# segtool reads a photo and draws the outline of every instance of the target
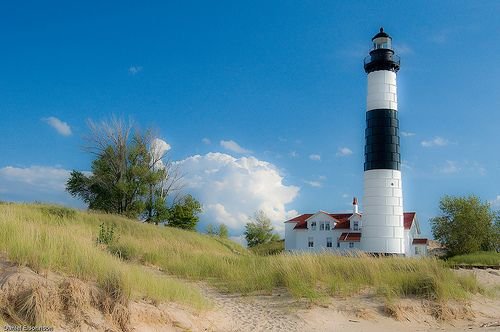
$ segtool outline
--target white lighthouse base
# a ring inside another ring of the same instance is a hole
[[[380,169],[364,171],[364,195],[363,204],[364,208],[363,217],[363,233],[360,244],[362,250],[372,253],[405,254],[404,231],[403,202],[402,195],[401,172],[397,170]]]

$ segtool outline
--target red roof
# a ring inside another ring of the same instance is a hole
[[[416,213],[414,212],[405,212],[404,215],[404,229],[405,229],[409,230],[411,227]]]
[[[339,241],[344,242],[359,242],[361,238],[361,233],[357,232],[355,233],[342,233],[340,237],[339,236]]]
[[[327,213],[325,213],[338,221],[333,229],[350,229],[350,223],[349,218],[354,214],[350,213],[343,213],[339,214],[335,213],[331,214]],[[296,223],[294,229],[307,229],[307,224],[306,220],[315,214],[302,214],[285,222]],[[404,212],[404,229],[408,230],[411,228],[416,212]]]
[[[352,213],[342,214],[331,214],[326,213],[326,214],[337,220],[337,222],[334,228],[335,229],[349,229],[350,227],[350,223],[348,219],[348,218],[352,216]],[[303,214],[287,221],[285,222],[292,222],[296,223],[294,229],[307,229],[307,224],[306,220],[315,214]]]
[[[418,238],[414,239],[413,240],[412,244],[414,245],[418,244],[419,245],[427,245],[428,243],[428,239],[424,238],[419,238],[417,239]]]

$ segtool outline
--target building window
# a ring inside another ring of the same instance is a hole
[[[359,223],[358,221],[354,221],[353,225],[353,229],[354,231],[358,231],[359,229]]]
[[[309,248],[313,248],[314,246],[314,242],[313,237],[308,237],[308,246]]]
[[[349,248],[354,248],[354,243],[353,242],[349,242]]]
[[[311,223],[311,228],[312,230],[316,230],[316,222],[314,221],[312,222]]]
[[[325,228],[325,224],[326,223],[322,222],[320,224],[320,229],[322,232]]]
[[[327,237],[326,240],[326,244],[327,248],[332,248],[332,239],[331,237]]]
[[[340,248],[340,242],[337,242],[337,248]]]
[[[415,255],[420,255],[421,253],[421,248],[419,246],[415,246]]]
[[[331,223],[327,222],[325,224],[325,230],[328,231],[330,230],[330,224]]]

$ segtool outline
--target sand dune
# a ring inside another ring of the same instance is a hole
[[[110,311],[103,310],[102,301],[94,285],[51,273],[39,274],[26,267],[20,267],[3,259],[0,263],[0,300],[3,314],[9,325],[15,324],[25,313],[13,312],[12,301],[29,294],[39,306],[31,318],[50,320],[55,331],[118,331],[122,330],[139,331],[252,331],[443,331],[496,331],[500,329],[500,301],[498,297],[476,295],[466,303],[450,303],[442,305],[420,299],[403,299],[387,305],[379,298],[368,293],[345,298],[331,298],[320,303],[311,303],[306,300],[298,300],[292,297],[284,290],[277,290],[270,294],[259,294],[248,296],[225,294],[202,283],[192,283],[193,287],[199,287],[204,295],[214,304],[211,309],[198,311],[172,303],[157,304],[144,300],[130,302],[121,314],[121,320],[116,317],[116,307]],[[474,273],[483,286],[491,288],[500,286],[500,272],[491,270],[460,270],[455,273]]]

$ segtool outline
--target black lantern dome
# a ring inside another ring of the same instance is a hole
[[[390,70],[396,72],[400,69],[400,60],[398,56],[394,54],[394,50],[392,48],[392,39],[381,27],[379,32],[372,39],[373,45],[368,57],[366,57],[364,61],[364,68],[366,73],[368,73],[379,70]]]

